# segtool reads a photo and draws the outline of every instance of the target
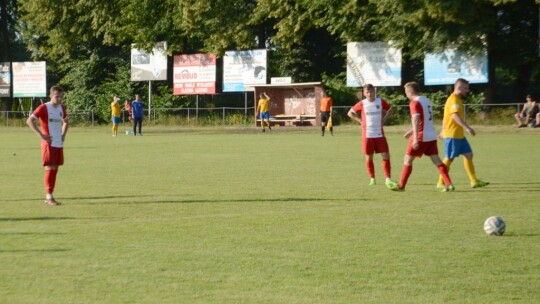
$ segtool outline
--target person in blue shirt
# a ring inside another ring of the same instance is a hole
[[[141,137],[142,135],[141,130],[142,126],[143,114],[143,105],[138,94],[135,95],[135,100],[133,100],[131,104],[132,108],[133,128],[133,133],[136,137],[137,131],[137,125],[138,127],[138,132]]]

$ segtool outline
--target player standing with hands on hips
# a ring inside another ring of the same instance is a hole
[[[415,82],[409,82],[404,86],[406,96],[410,101],[409,106],[412,125],[412,129],[405,133],[404,138],[410,138],[405,155],[403,167],[399,184],[390,189],[394,191],[404,191],[408,179],[412,172],[412,165],[415,158],[425,155],[429,156],[443,178],[445,186],[442,190],[444,192],[453,191],[454,189],[446,168],[439,157],[437,145],[437,133],[434,127],[432,109],[430,100],[424,96],[419,96],[419,85]]]
[[[473,154],[472,149],[464,135],[464,131],[473,136],[476,134],[474,129],[467,124],[464,119],[464,110],[462,98],[466,96],[469,91],[469,82],[462,78],[458,78],[455,83],[453,92],[448,98],[445,104],[441,135],[444,140],[445,152],[445,157],[443,161],[449,171],[453,160],[460,155],[464,155],[464,166],[470,180],[470,184],[472,188],[486,187],[490,183],[477,179],[473,162]],[[441,175],[437,184],[437,188],[443,188],[443,178]]]
[[[366,166],[370,179],[369,185],[372,186],[376,184],[375,177],[375,172],[373,158],[374,153],[381,153],[382,159],[382,166],[386,179],[385,184],[389,189],[396,185],[395,181],[391,180],[391,167],[388,143],[384,134],[383,125],[391,114],[391,106],[383,99],[376,97],[374,85],[368,84],[363,87],[363,92],[365,99],[359,101],[348,111],[348,116],[359,123],[362,127],[362,151],[365,155],[366,159]],[[360,90],[356,97],[363,98]]]
[[[31,130],[39,136],[41,140],[41,145],[42,163],[45,169],[44,180],[46,195],[45,204],[52,206],[62,205],[53,197],[58,169],[64,163],[63,146],[68,129],[68,119],[66,109],[62,103],[63,95],[63,89],[57,85],[50,88],[50,101],[39,106],[30,116],[26,121]],[[41,130],[35,124],[35,120],[39,120],[40,124]]]

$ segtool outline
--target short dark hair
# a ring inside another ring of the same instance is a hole
[[[455,83],[456,84],[461,83],[465,84],[469,84],[469,81],[465,80],[467,79],[462,78],[458,78]]]
[[[371,84],[366,84],[364,87],[364,89],[374,90],[376,88]]]
[[[59,86],[52,86],[50,89],[50,94],[54,93],[52,92],[56,92],[63,93],[64,92],[63,88]]]

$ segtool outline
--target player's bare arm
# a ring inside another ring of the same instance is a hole
[[[33,132],[37,134],[41,139],[46,141],[50,143],[52,141],[51,136],[43,134],[36,125],[35,122],[37,119],[35,116],[31,115],[30,116],[27,120],[27,124]]]
[[[475,136],[475,130],[469,126],[466,122],[461,119],[457,113],[453,113],[452,115],[452,119],[459,125],[463,127],[467,133],[473,136]]]
[[[362,122],[358,115],[358,113],[356,112],[351,108],[347,114],[352,120],[354,120],[360,124],[362,124]]]

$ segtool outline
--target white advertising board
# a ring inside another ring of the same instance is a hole
[[[223,60],[223,92],[240,92],[248,90],[247,85],[267,84],[267,50],[263,49],[258,50],[238,51],[226,51]]]
[[[347,45],[347,87],[360,87],[366,84],[371,84],[375,86],[401,86],[401,66],[402,54],[400,49],[392,47],[391,43],[385,42],[349,42]]]
[[[152,53],[148,53],[143,50],[137,49],[135,44],[132,45],[131,54],[131,81],[146,81],[167,80],[167,53],[166,55],[167,46],[167,42],[160,42],[153,48]]]
[[[12,62],[13,78],[13,97],[47,97],[46,68],[46,61],[40,61],[38,62]]]

